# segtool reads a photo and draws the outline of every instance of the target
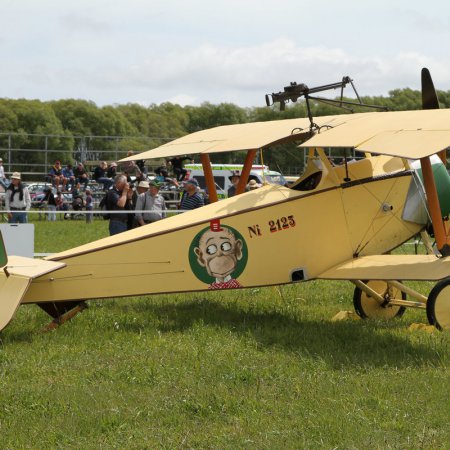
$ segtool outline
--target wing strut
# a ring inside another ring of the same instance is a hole
[[[440,206],[431,164],[429,157],[420,159],[423,177],[425,190],[435,236],[438,249],[442,256],[450,256],[450,251],[449,238],[446,234],[445,227],[442,218],[442,214]]]
[[[238,185],[236,190],[236,194],[241,194],[245,192],[245,189],[248,182],[248,178],[250,174],[253,163],[254,160],[257,152],[257,148],[253,150],[249,150],[247,153],[242,171]]]
[[[205,177],[206,187],[208,191],[209,201],[212,203],[218,201],[218,197],[211,165],[209,154],[205,153],[200,153],[200,157]]]

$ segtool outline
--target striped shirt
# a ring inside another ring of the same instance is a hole
[[[204,206],[204,201],[203,197],[200,193],[196,192],[191,196],[189,196],[187,192],[184,192],[180,203],[180,210],[190,210],[198,208]]]

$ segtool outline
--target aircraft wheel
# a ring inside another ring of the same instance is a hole
[[[364,281],[370,288],[374,290],[386,299],[384,303],[380,304],[377,300],[370,296],[359,288],[355,286],[353,301],[355,310],[360,317],[364,319],[382,319],[387,320],[402,316],[406,307],[394,305],[389,305],[389,299],[406,299],[406,294],[394,287],[388,285],[386,281],[379,280]]]
[[[435,326],[438,330],[450,329],[450,278],[447,278],[437,283],[431,291],[428,297],[426,308],[428,320],[430,324]]]

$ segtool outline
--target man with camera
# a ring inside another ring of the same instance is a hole
[[[132,188],[128,184],[127,179],[125,175],[117,175],[114,180],[114,187],[107,192],[106,207],[109,212],[109,232],[111,236],[122,232],[127,231],[128,213],[126,213],[130,208],[130,204],[133,192]]]

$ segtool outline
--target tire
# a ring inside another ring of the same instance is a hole
[[[430,292],[426,306],[427,317],[430,324],[435,326],[438,330],[450,329],[450,276],[437,283]]]
[[[401,317],[404,313],[406,308],[402,306],[390,305],[388,299],[386,299],[385,303],[381,304],[375,299],[371,297],[359,288],[355,287],[353,299],[353,302],[356,313],[363,319],[375,319],[388,320]],[[380,280],[371,280],[367,281],[362,281],[371,288],[384,297],[388,295],[388,286],[387,282]],[[398,289],[391,286],[391,298],[401,299],[406,300],[406,294]]]

